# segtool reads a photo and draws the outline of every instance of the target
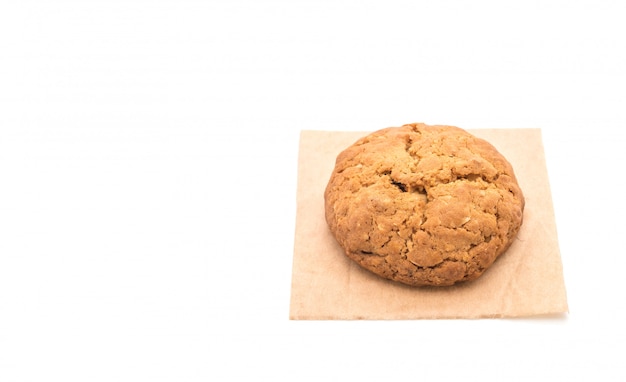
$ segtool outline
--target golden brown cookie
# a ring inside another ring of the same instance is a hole
[[[377,131],[361,139],[340,153],[325,192],[325,216],[330,229],[348,257],[363,267],[385,278],[416,286],[425,285],[443,286],[476,279],[510,246],[523,221],[524,198],[510,164],[492,145],[457,127],[419,124],[408,124]]]

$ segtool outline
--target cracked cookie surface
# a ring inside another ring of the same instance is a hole
[[[476,279],[509,247],[515,238],[523,220],[524,198],[509,162],[490,144],[457,127],[437,125],[410,124],[380,130],[362,138],[338,155],[335,166],[325,192],[325,216],[330,229],[348,257],[363,267],[385,278],[414,286],[430,285],[443,286]]]

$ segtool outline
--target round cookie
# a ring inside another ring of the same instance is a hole
[[[415,286],[429,285],[444,286],[476,279],[510,246],[520,228],[523,219],[524,199],[510,164],[492,145],[457,127],[419,124],[409,124],[380,130],[362,138],[338,155],[334,170],[325,191],[325,216],[330,229],[347,256],[366,269],[388,279]]]

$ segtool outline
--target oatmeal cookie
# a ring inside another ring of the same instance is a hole
[[[511,165],[492,145],[457,127],[437,125],[408,124],[403,126],[383,129],[362,138],[338,155],[335,167],[325,191],[325,216],[330,229],[348,257],[366,269],[388,279],[415,286],[445,286],[478,278],[510,246],[519,230],[523,220],[524,198],[518,185]]]

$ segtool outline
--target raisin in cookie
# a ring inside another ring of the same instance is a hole
[[[325,216],[330,229],[348,257],[364,268],[385,278],[416,286],[426,285],[443,286],[476,279],[510,246],[519,230],[523,220],[524,198],[509,162],[490,144],[457,127],[419,124],[409,124],[377,131],[359,140],[338,155],[335,167],[325,191]]]

